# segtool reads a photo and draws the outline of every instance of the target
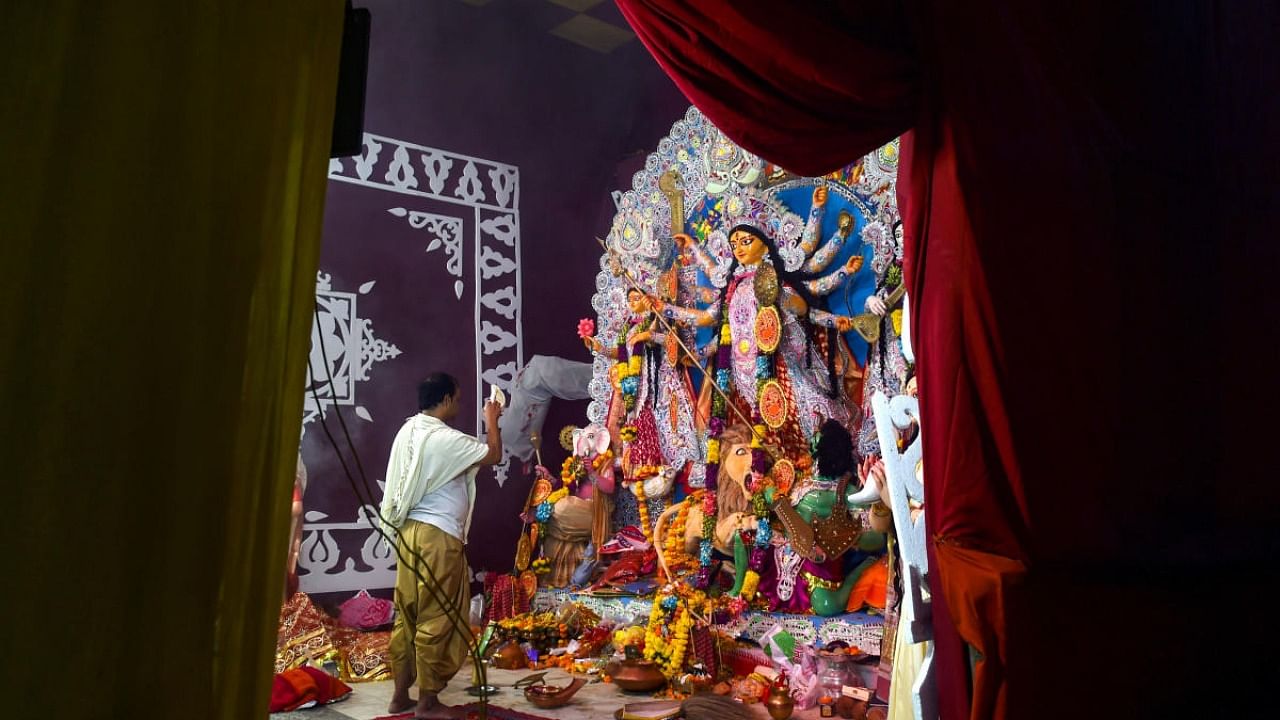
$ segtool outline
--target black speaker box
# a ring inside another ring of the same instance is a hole
[[[362,142],[371,22],[371,13],[365,8],[354,9],[348,1],[345,13],[330,157],[345,157],[361,154]]]

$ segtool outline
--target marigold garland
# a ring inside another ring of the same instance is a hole
[[[686,533],[688,516],[691,509],[702,501],[703,491],[699,490],[680,503],[679,509],[669,525],[664,547],[664,552],[667,558],[668,567],[675,568],[688,560],[688,556],[684,549],[684,538]]]
[[[683,666],[693,620],[687,609],[680,605],[669,620],[660,603],[654,601],[645,638],[644,658],[658,664],[662,672],[669,677],[678,674]]]
[[[658,664],[663,673],[670,678],[680,673],[690,647],[690,636],[694,622],[693,609],[709,615],[713,606],[704,593],[678,585],[655,596],[645,632],[644,658]]]
[[[641,528],[646,541],[651,541],[652,530],[649,520],[649,514],[643,482],[638,481],[633,484],[633,491],[638,501],[638,506]]]
[[[638,480],[653,477],[660,474],[663,470],[663,466],[659,465],[638,465],[633,468],[632,474],[632,478]]]
[[[646,628],[638,625],[614,631],[612,642],[615,648],[621,651],[628,647],[634,646],[642,649],[645,641]]]
[[[613,374],[616,378],[618,387],[621,392],[625,410],[630,411],[636,407],[640,383],[640,375],[643,369],[643,355],[639,344],[629,347],[627,341],[632,334],[647,331],[652,321],[652,316],[637,324],[630,324],[618,338],[617,349],[617,362],[614,367]]]
[[[614,457],[612,449],[607,449],[602,453],[596,457],[592,464],[592,468],[596,473],[600,473],[612,464]]]
[[[571,486],[586,474],[586,469],[581,459],[576,456],[571,455],[563,462],[560,476],[563,483],[567,486]]]

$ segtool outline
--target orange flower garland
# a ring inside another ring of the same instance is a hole
[[[652,541],[651,535],[652,531],[649,520],[649,515],[646,497],[642,481],[636,481],[633,486],[633,491],[638,501],[638,508],[641,526],[646,541]]]
[[[600,473],[613,462],[614,456],[612,449],[607,449],[602,453],[596,457],[592,464],[593,469],[596,473]]]
[[[703,491],[699,490],[688,497],[680,504],[680,508],[669,526],[664,548],[664,552],[668,559],[667,563],[669,567],[675,568],[687,561],[689,557],[684,550],[684,542],[688,515],[691,508],[702,502],[702,495]]]
[[[682,670],[690,647],[695,611],[709,616],[713,604],[703,592],[689,589],[686,585],[668,585],[665,590],[655,595],[645,633],[644,658],[657,663],[667,677],[672,678]]]

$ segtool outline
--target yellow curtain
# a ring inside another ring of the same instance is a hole
[[[341,32],[342,0],[219,0],[139,3],[21,0],[5,4],[6,41],[0,51],[0,461],[6,490],[1,506],[0,694],[40,717],[251,718],[266,715],[276,621],[281,595]]]

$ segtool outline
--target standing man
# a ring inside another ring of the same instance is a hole
[[[408,419],[397,434],[391,450],[381,511],[384,521],[396,531],[400,553],[394,595],[397,614],[389,648],[396,686],[388,711],[394,714],[415,708],[415,719],[462,717],[458,709],[439,703],[438,695],[466,661],[468,650],[468,619],[469,575],[464,550],[474,505],[476,473],[480,467],[501,462],[503,452],[498,420],[503,408],[490,400],[484,406],[488,442],[480,441],[447,425],[458,415],[460,394],[456,379],[446,373],[434,373],[420,384],[418,392],[420,413]],[[416,708],[408,693],[416,678],[419,692]]]

